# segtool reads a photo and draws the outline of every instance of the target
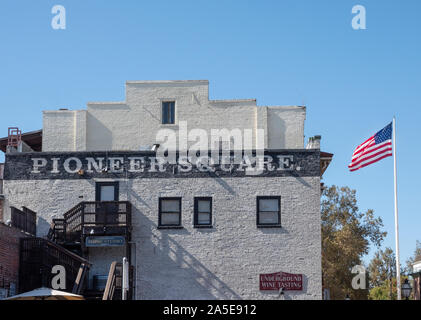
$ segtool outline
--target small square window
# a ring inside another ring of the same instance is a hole
[[[162,102],[162,124],[174,124],[175,122],[175,101],[164,101],[166,102]]]
[[[159,198],[159,216],[158,227],[181,227],[181,198]]]
[[[210,197],[197,197],[195,198],[194,209],[194,226],[198,228],[203,227],[211,227],[212,225],[212,198]]]
[[[276,196],[267,196],[263,197],[257,197],[257,227],[281,227],[280,214],[280,197]]]

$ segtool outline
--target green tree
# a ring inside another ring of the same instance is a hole
[[[394,252],[391,248],[387,247],[384,251],[379,249],[375,254],[370,263],[368,268],[369,276],[369,282],[371,288],[383,285],[386,281],[392,278],[396,277],[396,261]]]
[[[396,300],[397,298],[396,278],[392,278],[392,282],[390,279],[385,280],[381,285],[371,288],[369,294],[369,299],[372,300]],[[401,278],[401,287],[407,277],[405,276],[404,276],[402,277]]]
[[[390,280],[385,280],[387,281],[380,286],[377,286],[371,289],[370,290],[369,295],[369,299],[372,300],[391,300],[390,290],[389,285],[390,287]],[[392,299],[395,298],[396,294],[392,292]]]
[[[375,218],[373,210],[368,210],[365,212],[360,212],[357,205],[356,192],[348,187],[341,187],[333,186],[324,188],[321,203],[322,237],[322,256],[323,286],[330,289],[330,298],[343,300],[348,294],[351,299],[368,299],[368,288],[365,290],[354,290],[352,287],[352,280],[355,275],[351,272],[353,267],[357,265],[362,265],[361,257],[368,253],[369,247],[371,243],[379,247],[387,233],[381,230],[383,224],[381,218]]]

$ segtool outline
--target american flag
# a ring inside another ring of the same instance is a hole
[[[389,156],[392,156],[392,123],[391,123],[381,130],[364,142],[357,147],[353,153],[351,162],[348,166],[351,171],[355,171],[378,161]]]

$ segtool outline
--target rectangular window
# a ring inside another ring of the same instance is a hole
[[[181,227],[181,198],[159,198],[159,216],[158,227]]]
[[[96,201],[119,201],[119,182],[97,182],[96,185]]]
[[[281,227],[280,204],[280,196],[258,196],[257,199],[257,227]]]
[[[212,198],[210,197],[197,197],[193,200],[195,200],[194,205],[194,226],[197,227],[211,227],[212,225]]]
[[[167,102],[162,102],[162,124],[174,124],[175,122],[175,101],[165,101]]]

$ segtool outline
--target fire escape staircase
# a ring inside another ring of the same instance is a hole
[[[94,202],[89,202],[83,201],[65,213],[61,219],[53,219],[47,236],[48,240],[81,257],[86,257],[88,253],[88,249],[86,245],[86,241],[88,237],[102,236],[124,236],[127,244],[131,239],[131,203],[126,201]],[[110,269],[105,290],[100,296],[94,291],[84,290],[84,280],[89,268],[86,264],[82,264],[75,279],[73,293],[84,293],[85,298],[109,300],[119,300],[121,296],[121,281],[122,267],[121,263],[113,262],[110,267]],[[133,266],[130,269],[130,287],[132,287],[133,279]],[[126,246],[127,249],[126,256],[130,257],[130,249]],[[131,290],[128,297],[131,298]]]
[[[70,291],[76,294],[80,294],[83,292],[87,273],[91,265],[89,261],[53,242],[47,239],[32,237],[20,239],[20,258],[19,281],[19,290],[21,293],[42,287],[52,287],[52,280],[55,275],[52,272],[53,267],[59,265],[64,267],[65,271],[65,282],[63,291]]]
[[[124,236],[126,241],[126,257],[130,260],[130,248],[128,244],[131,239],[131,202],[111,202],[82,202],[65,213],[61,219],[53,219],[51,226],[46,239],[36,237],[36,213],[23,206],[22,210],[12,207],[12,225],[27,233],[29,237],[21,238],[20,247],[19,291],[21,293],[41,287],[52,287],[52,280],[55,275],[52,271],[53,267],[57,265],[64,266],[66,272],[65,277],[65,290],[77,294],[83,294],[87,299],[91,295],[87,287],[88,275],[91,264],[86,258],[88,251],[85,241],[88,237],[97,236]],[[91,298],[101,298],[109,300],[119,299],[121,290],[121,264],[116,262],[111,265],[109,277],[107,282],[106,293],[95,293]],[[130,268],[130,281],[132,285],[133,268]]]

